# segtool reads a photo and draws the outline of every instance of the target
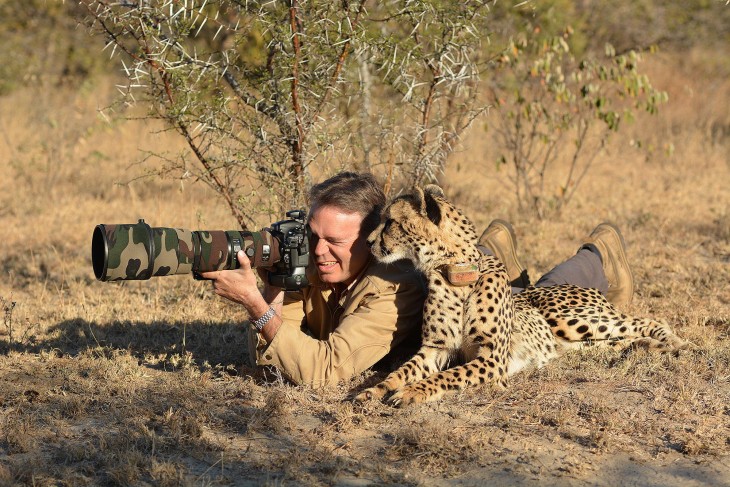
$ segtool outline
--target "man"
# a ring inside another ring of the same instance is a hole
[[[409,337],[417,339],[422,319],[422,310],[426,289],[421,277],[409,263],[383,265],[375,261],[367,244],[367,237],[380,223],[380,214],[385,205],[385,196],[372,175],[343,172],[315,186],[310,190],[310,206],[308,221],[311,231],[310,251],[312,272],[307,273],[311,284],[299,292],[285,292],[268,284],[260,292],[249,261],[241,251],[238,256],[241,267],[236,270],[206,273],[202,276],[212,280],[216,293],[243,305],[259,332],[250,338],[258,342],[256,347],[249,347],[259,365],[274,365],[287,377],[296,383],[323,386],[355,375],[372,366]]]
[[[293,382],[317,387],[336,383],[366,370],[406,341],[417,341],[422,321],[422,309],[427,290],[421,277],[408,262],[384,265],[375,261],[367,244],[368,235],[378,226],[385,198],[373,175],[343,172],[313,187],[311,191],[308,221],[311,231],[310,251],[311,255],[310,286],[298,292],[287,292],[267,284],[259,291],[256,277],[245,254],[239,251],[240,269],[205,273],[203,277],[211,279],[216,293],[245,307],[257,332],[250,335],[251,343],[250,351],[258,365],[274,365]],[[536,285],[553,285],[567,283],[597,288],[616,304],[626,304],[631,298],[633,283],[620,233],[611,225],[603,224],[598,226],[575,255],[544,276]],[[516,292],[530,284],[516,254],[516,240],[511,225],[496,219],[478,240],[482,250],[499,258],[505,265]]]

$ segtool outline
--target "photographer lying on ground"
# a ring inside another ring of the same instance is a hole
[[[317,387],[336,383],[366,370],[404,342],[418,341],[422,319],[422,310],[427,291],[425,284],[409,262],[381,265],[372,257],[367,241],[369,235],[379,225],[381,212],[385,205],[385,196],[372,175],[343,172],[311,188],[308,221],[311,231],[311,265],[308,274],[310,286],[296,292],[287,292],[267,284],[259,291],[256,277],[245,254],[238,252],[240,269],[203,273],[202,277],[213,280],[213,286],[217,294],[244,306],[257,333],[252,333],[249,350],[258,365],[274,365],[293,382]],[[632,299],[633,283],[620,234],[614,227],[602,223],[584,242],[577,254],[555,268],[537,282],[536,286],[547,286],[567,283],[600,289],[613,304],[627,304]],[[483,251],[494,254],[505,264],[516,293],[528,285],[527,275],[517,259],[514,233],[508,223],[495,220],[478,241]]]

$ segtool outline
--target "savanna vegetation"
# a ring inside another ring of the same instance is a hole
[[[547,2],[391,2],[301,3],[291,23],[291,3],[208,2],[197,21],[189,0],[148,24],[180,29],[180,47],[155,68],[138,54],[154,36],[108,42],[125,19],[104,17],[106,2],[9,1],[0,4],[0,219],[5,230],[0,258],[0,485],[483,485],[487,484],[558,485],[727,485],[730,477],[730,143],[730,9],[724,1]],[[247,366],[243,312],[215,297],[207,284],[182,276],[113,284],[94,281],[89,250],[94,224],[146,221],[154,225],[198,229],[261,228],[301,201],[306,185],[342,168],[375,171],[391,196],[415,183],[436,181],[481,229],[494,217],[510,219],[518,234],[520,254],[533,279],[571,254],[596,224],[607,219],[622,227],[638,286],[628,312],[664,318],[697,348],[677,356],[587,351],[573,353],[540,370],[519,375],[506,392],[475,388],[438,403],[402,410],[379,404],[353,405],[349,394],[383,376],[387,365],[333,389],[315,390],[290,385],[274,372]],[[255,98],[280,101],[277,113],[245,111],[245,103]],[[293,107],[292,67],[299,66],[299,112]],[[436,49],[443,33],[452,34],[454,51]],[[448,66],[454,76],[439,84],[433,68]],[[231,72],[214,72],[228,58]],[[300,47],[293,45],[292,29],[299,31]],[[183,62],[185,54],[207,63]],[[118,2],[129,11],[136,2]]]

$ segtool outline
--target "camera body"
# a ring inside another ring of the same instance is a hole
[[[290,290],[296,290],[308,286],[308,281],[306,275],[306,269],[309,263],[309,228],[305,222],[306,213],[302,210],[291,210],[285,214],[289,219],[274,223],[268,230],[279,244],[279,251],[280,259],[268,273],[268,281],[270,285]]]

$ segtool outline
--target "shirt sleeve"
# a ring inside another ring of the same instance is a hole
[[[286,376],[295,383],[319,387],[335,384],[343,379],[349,378],[369,368],[407,338],[417,328],[421,326],[423,301],[425,293],[423,286],[415,282],[391,283],[378,289],[372,288],[360,297],[360,302],[353,313],[344,316],[337,328],[330,334],[327,340],[318,340],[306,334],[290,320],[285,321],[267,348],[260,354],[259,365],[274,365]]]
[[[304,323],[305,315],[303,306],[304,297],[302,291],[287,291],[284,295],[284,301],[282,307],[281,318],[284,324],[296,328],[301,327]]]

